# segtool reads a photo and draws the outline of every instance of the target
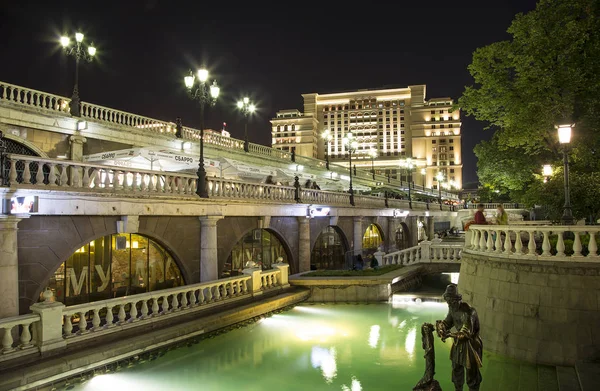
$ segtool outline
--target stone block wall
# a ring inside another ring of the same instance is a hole
[[[477,309],[480,319],[484,349],[520,360],[555,365],[572,365],[579,360],[600,359],[600,262],[577,262],[572,258],[561,261],[542,261],[498,258],[491,255],[472,254],[465,250],[463,254],[459,284],[459,291],[465,300]]]

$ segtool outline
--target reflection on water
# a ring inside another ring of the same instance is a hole
[[[164,356],[118,373],[98,376],[76,389],[89,391],[102,390],[141,389],[145,391],[164,390],[303,390],[367,391],[392,389],[410,390],[422,376],[425,367],[420,340],[420,327],[423,322],[431,322],[443,318],[447,307],[442,304],[427,305],[397,304],[392,305],[384,304],[358,305],[301,305],[287,312],[271,316],[256,324],[205,340],[197,344],[169,351]],[[444,389],[451,389],[449,352],[450,343],[444,344],[436,338],[437,376]]]

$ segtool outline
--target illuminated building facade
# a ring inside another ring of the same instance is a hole
[[[424,185],[429,188],[438,188],[437,177],[440,171],[444,177],[444,187],[462,188],[461,126],[459,109],[453,109],[454,101],[450,98],[438,98],[426,100],[426,85],[416,85],[403,88],[372,90],[360,90],[352,92],[325,94],[304,94],[304,113],[297,110],[280,110],[272,120],[272,147],[304,156],[325,159],[327,154],[332,162],[343,165],[348,165],[348,150],[342,139],[350,132],[358,142],[358,148],[353,154],[353,165],[368,170],[374,169],[377,174],[388,175],[392,178],[407,180],[407,159],[412,165],[412,179],[416,185]]]

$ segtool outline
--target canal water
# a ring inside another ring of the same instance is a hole
[[[338,390],[346,391],[375,390],[411,390],[421,377],[425,368],[420,329],[423,322],[434,323],[445,316],[447,308],[446,304],[425,302],[420,304],[406,303],[359,305],[345,304],[319,305],[299,305],[288,311],[265,318],[256,323],[186,346],[168,351],[162,356],[116,373],[98,375],[85,383],[69,389],[90,391],[109,390],[142,390],[146,391],[183,390],[242,390],[247,391],[278,390],[295,391]],[[524,366],[518,364],[502,362],[485,354],[483,371],[484,381],[494,382],[481,389],[500,390],[519,389]],[[436,361],[436,377],[444,390],[453,390],[449,355],[451,340],[444,343],[435,337]],[[535,367],[530,367],[531,376],[538,376]],[[487,374],[490,364],[492,373]]]

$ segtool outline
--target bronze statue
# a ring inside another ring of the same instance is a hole
[[[462,391],[465,380],[465,368],[466,370],[466,381],[470,391],[478,391],[482,380],[480,369],[482,366],[482,341],[479,335],[480,325],[476,309],[462,301],[462,297],[458,292],[457,286],[454,283],[447,286],[443,297],[448,305],[449,311],[445,319],[436,321],[436,330],[437,334],[444,342],[447,338],[452,337],[454,341],[451,349],[450,356],[452,363],[452,381],[457,391]],[[453,326],[458,332],[450,332]]]
[[[425,352],[424,356],[426,363],[425,373],[421,379],[413,389],[413,391],[442,391],[442,390],[437,380],[434,380],[435,368],[435,355],[433,335],[434,326],[429,323],[423,323],[421,328],[422,338],[422,345]]]

